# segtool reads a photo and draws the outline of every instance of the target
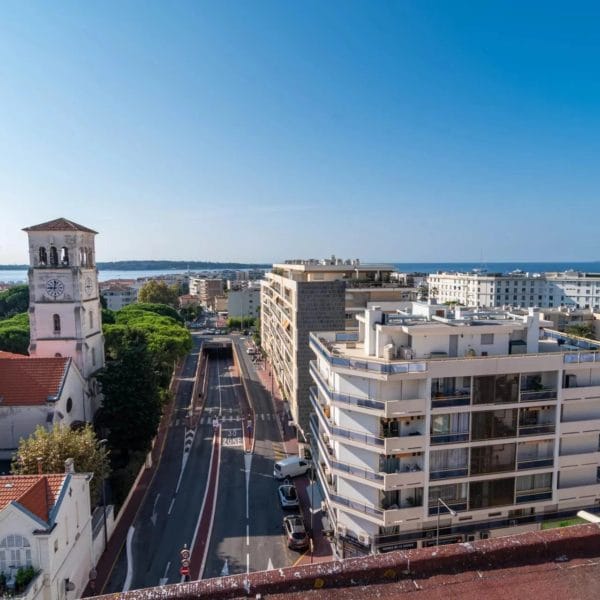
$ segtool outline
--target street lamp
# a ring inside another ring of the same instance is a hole
[[[457,516],[457,512],[452,509],[438,496],[437,503],[437,518],[436,541],[436,547],[439,546],[439,542],[440,520],[440,504],[444,506],[453,517]]]

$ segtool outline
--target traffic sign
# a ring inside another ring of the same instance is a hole
[[[181,562],[181,566],[185,568],[189,568],[190,562],[190,561],[186,559],[182,559]]]
[[[186,560],[190,558],[190,553],[189,549],[185,548],[183,548],[180,552],[182,559]]]
[[[186,576],[189,575],[189,567],[182,566],[180,569],[180,573],[182,576]]]

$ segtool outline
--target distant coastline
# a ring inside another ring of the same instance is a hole
[[[97,263],[97,268],[100,270],[138,271],[142,270],[146,271],[183,270],[205,270],[230,269],[234,270],[245,269],[262,269],[271,268],[271,264],[246,263],[224,262],[190,261],[149,260],[127,260],[123,261],[101,262]],[[26,263],[21,265],[0,265],[0,270],[21,270],[30,268]]]

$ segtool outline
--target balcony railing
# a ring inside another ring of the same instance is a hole
[[[548,458],[527,459],[517,460],[517,469],[519,470],[534,469],[550,467],[553,467],[554,463],[553,456]]]
[[[457,512],[466,511],[468,505],[466,499],[461,499],[457,500],[445,500],[445,503],[453,510]],[[428,511],[428,516],[433,516],[437,515],[439,509],[439,514],[445,514],[450,512],[441,502],[439,504],[437,501],[429,504]]]
[[[448,469],[439,469],[434,471],[430,471],[430,480],[437,480],[441,479],[463,477],[468,476],[468,467],[466,466],[464,467]]]
[[[456,433],[447,433],[439,434],[431,433],[430,440],[432,445],[439,444],[445,444],[465,442],[469,442],[469,432],[458,432]]]
[[[439,394],[432,395],[431,402],[432,408],[438,408],[458,406],[468,406],[471,402],[471,397],[470,393],[453,393],[455,394],[443,395],[437,395]]]
[[[554,433],[556,426],[553,424],[532,424],[530,425],[520,425],[518,428],[518,435],[522,436],[541,435]]]
[[[532,402],[544,400],[557,400],[557,390],[549,388],[548,389],[538,390],[522,390],[520,394],[520,402]]]
[[[552,490],[548,489],[539,489],[535,490],[526,490],[518,491],[516,495],[516,504],[543,501],[552,499]]]

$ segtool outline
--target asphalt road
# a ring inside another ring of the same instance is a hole
[[[137,589],[180,581],[180,551],[184,544],[191,547],[204,495],[212,447],[213,430],[212,419],[220,414],[222,445],[215,514],[203,578],[290,566],[300,556],[287,548],[281,526],[284,513],[277,499],[277,482],[272,478],[274,460],[283,456],[278,429],[269,396],[260,383],[242,343],[236,335],[231,338],[237,344],[256,413],[254,453],[246,455],[243,448],[240,396],[245,392],[240,379],[234,376],[232,356],[222,351],[209,360],[208,370],[209,384],[205,405],[192,441],[190,431],[186,434],[185,419],[186,409],[190,401],[202,337],[194,334],[194,351],[186,358],[176,399],[176,407],[168,434],[162,461],[135,521],[131,547],[132,564],[128,571],[125,547],[121,553],[104,593],[122,591],[127,581],[129,589]],[[246,465],[250,467],[248,477],[248,496],[246,492]]]

